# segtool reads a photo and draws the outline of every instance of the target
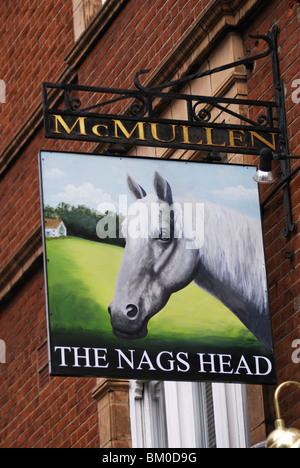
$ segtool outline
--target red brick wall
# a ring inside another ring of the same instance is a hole
[[[0,447],[23,447],[34,448],[57,447],[99,447],[97,407],[91,396],[91,391],[95,384],[94,379],[49,378],[47,360],[44,283],[41,267],[18,292],[10,303],[1,314],[1,334],[7,343],[7,364],[1,364],[1,370],[0,382],[1,387],[0,400]]]
[[[300,188],[299,184],[300,176],[299,171],[291,183],[291,198],[293,213],[293,218],[296,225],[295,230],[287,241],[282,235],[285,225],[285,216],[283,206],[283,194],[282,190],[269,202],[264,211],[264,224],[266,248],[266,252],[275,345],[279,383],[288,380],[299,380],[299,364],[292,362],[292,355],[295,350],[292,346],[294,340],[300,339],[300,275],[299,260],[300,256],[299,213]],[[295,155],[300,155],[300,104],[294,103],[292,97],[294,80],[300,79],[299,50],[300,28],[299,30],[300,10],[299,1],[276,0],[271,2],[267,2],[262,12],[249,24],[244,33],[245,45],[245,52],[253,46],[253,39],[248,38],[248,34],[266,34],[276,22],[280,32],[278,37],[280,70],[284,85],[290,152]],[[256,64],[253,73],[249,73],[249,98],[256,99],[272,99],[272,69],[263,62]],[[295,392],[290,387],[280,400],[282,412],[287,424],[300,427],[300,414],[299,393]],[[286,253],[294,250],[295,258],[292,262],[285,258]],[[267,195],[275,186],[261,188],[263,196]],[[291,160],[292,170],[299,165],[299,161]],[[277,173],[280,178],[280,168],[279,163],[273,163],[277,168]],[[291,397],[285,397],[292,392]]]
[[[101,86],[126,88],[133,87],[134,74],[141,69],[149,69],[153,70],[162,62],[177,43],[199,17],[205,7],[214,2],[210,0],[191,0],[187,3],[181,0],[155,0],[147,2],[140,0],[130,1],[123,11],[117,24],[113,25],[100,40],[92,53],[81,67],[79,82],[84,83],[96,83]]]
[[[44,0],[36,2],[12,0],[8,2],[4,1],[0,2],[1,27],[1,49],[0,68],[1,78],[5,80],[7,88],[6,106],[1,115],[3,133],[0,144],[2,150],[11,139],[11,132],[21,127],[41,98],[41,82],[57,78],[65,67],[64,58],[67,52],[73,46],[73,29],[72,0]]]
[[[9,301],[0,305],[0,338],[6,342],[6,364],[0,364],[0,447],[99,447],[97,405],[90,394],[96,383],[95,379],[66,379],[49,377],[47,365],[46,340],[46,318],[43,268],[40,260],[23,285],[14,291]],[[47,0],[36,2],[0,1],[1,34],[0,77],[6,84],[6,104],[0,104],[0,155],[4,152],[7,145],[13,145],[14,139],[34,110],[41,102],[41,82],[46,81],[57,81],[66,66],[63,58],[73,45],[72,0]],[[21,152],[2,178],[0,188],[1,210],[1,231],[0,272],[4,268],[40,225],[40,202],[38,168],[38,151],[43,148],[64,147],[59,143],[45,142],[42,128]]]
[[[23,285],[13,292],[13,297],[0,308],[0,339],[5,340],[7,348],[7,363],[0,365],[0,447],[99,447],[97,404],[91,397],[91,392],[96,383],[95,379],[73,379],[47,377],[45,344],[46,336],[45,296],[41,261]],[[47,0],[36,2],[13,0],[9,2],[0,1],[0,7],[2,47],[0,55],[0,78],[6,82],[6,104],[0,105],[0,154],[4,154],[8,146],[13,146],[14,140],[41,101],[41,83],[45,81],[56,82],[67,67],[64,60],[74,45],[73,32],[72,0]],[[78,70],[79,84],[132,87],[133,75],[138,69],[157,66],[195,19],[209,1],[190,0],[188,8],[181,0],[168,2],[160,0],[148,2],[138,1],[128,1],[114,23],[110,26]],[[0,192],[1,202],[1,228],[0,272],[40,226],[40,203],[38,165],[38,153],[40,149],[92,152],[95,144],[44,140],[42,125],[25,145],[1,178]]]

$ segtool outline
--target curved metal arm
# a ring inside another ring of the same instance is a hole
[[[208,70],[204,72],[191,75],[150,88],[145,87],[140,84],[139,80],[139,76],[143,74],[147,74],[151,69],[143,70],[138,71],[135,75],[134,79],[134,83],[137,88],[141,91],[150,93],[158,91],[167,88],[179,85],[190,81],[199,78],[223,71],[232,68],[242,65],[245,65],[270,55],[276,46],[276,42],[274,39],[278,33],[278,29],[276,25],[267,35],[250,35],[249,37],[256,39],[261,39],[265,41],[268,45],[268,50],[262,53],[255,56],[247,57],[238,61]]]
[[[274,397],[274,402],[276,415],[276,419],[281,419],[279,404],[278,400],[280,391],[286,386],[294,385],[295,386],[299,388],[300,388],[300,383],[293,381],[287,381],[278,386],[278,387],[276,390]]]
[[[282,180],[272,191],[266,198],[262,203],[262,207],[264,208],[267,204],[273,197],[281,187],[285,184],[300,170],[300,166],[299,166],[296,168],[285,177]]]

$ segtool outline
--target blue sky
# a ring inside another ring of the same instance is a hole
[[[66,153],[41,152],[41,161],[44,203],[54,207],[62,201],[75,206],[82,204],[97,210],[100,206],[109,208],[112,204],[118,208],[119,195],[127,195],[126,174],[129,173],[144,189],[148,193],[153,193],[153,177],[155,169],[168,180],[174,196],[186,196],[201,200],[208,200],[229,206],[256,218],[260,218],[258,184],[252,180],[257,168],[249,166],[198,163],[169,160],[142,158],[122,158],[118,156],[108,156]]]

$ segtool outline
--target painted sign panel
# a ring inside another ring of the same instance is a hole
[[[50,366],[52,375],[71,376],[95,376],[137,379],[187,380],[259,383],[276,383],[275,372],[258,189],[253,179],[255,167],[157,159],[48,152],[41,151],[40,163],[45,264],[47,295]]]

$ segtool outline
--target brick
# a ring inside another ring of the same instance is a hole
[[[279,235],[284,226],[284,214],[280,206],[284,206],[282,195],[277,195],[268,205],[264,214],[264,222],[266,249],[268,264],[268,275],[270,287],[271,309],[273,316],[273,325],[275,337],[277,362],[279,381],[289,380],[292,376],[296,378],[295,366],[291,361],[291,339],[299,334],[299,318],[295,320],[294,307],[294,301],[299,289],[299,271],[295,269],[299,262],[298,257],[291,265],[289,261],[283,260],[283,252],[299,249],[299,236],[293,234],[288,244]],[[290,9],[287,1],[278,1],[268,5],[245,32],[245,50],[250,47],[251,41],[248,37],[251,28],[262,33],[266,32],[276,21],[280,29],[279,42],[280,52],[279,56],[281,73],[287,92],[286,99],[287,117],[291,151],[299,147],[299,107],[291,101],[291,82],[299,77],[298,57],[299,51],[299,39],[298,24],[294,9]],[[265,92],[263,73],[264,68],[256,65],[254,72],[250,74],[248,83],[249,95],[252,99],[270,98],[269,94]],[[293,213],[295,221],[299,218],[299,183],[296,178],[291,183]],[[287,414],[291,423],[297,418],[296,414],[283,408],[283,415]],[[296,162],[291,166],[296,167]]]

